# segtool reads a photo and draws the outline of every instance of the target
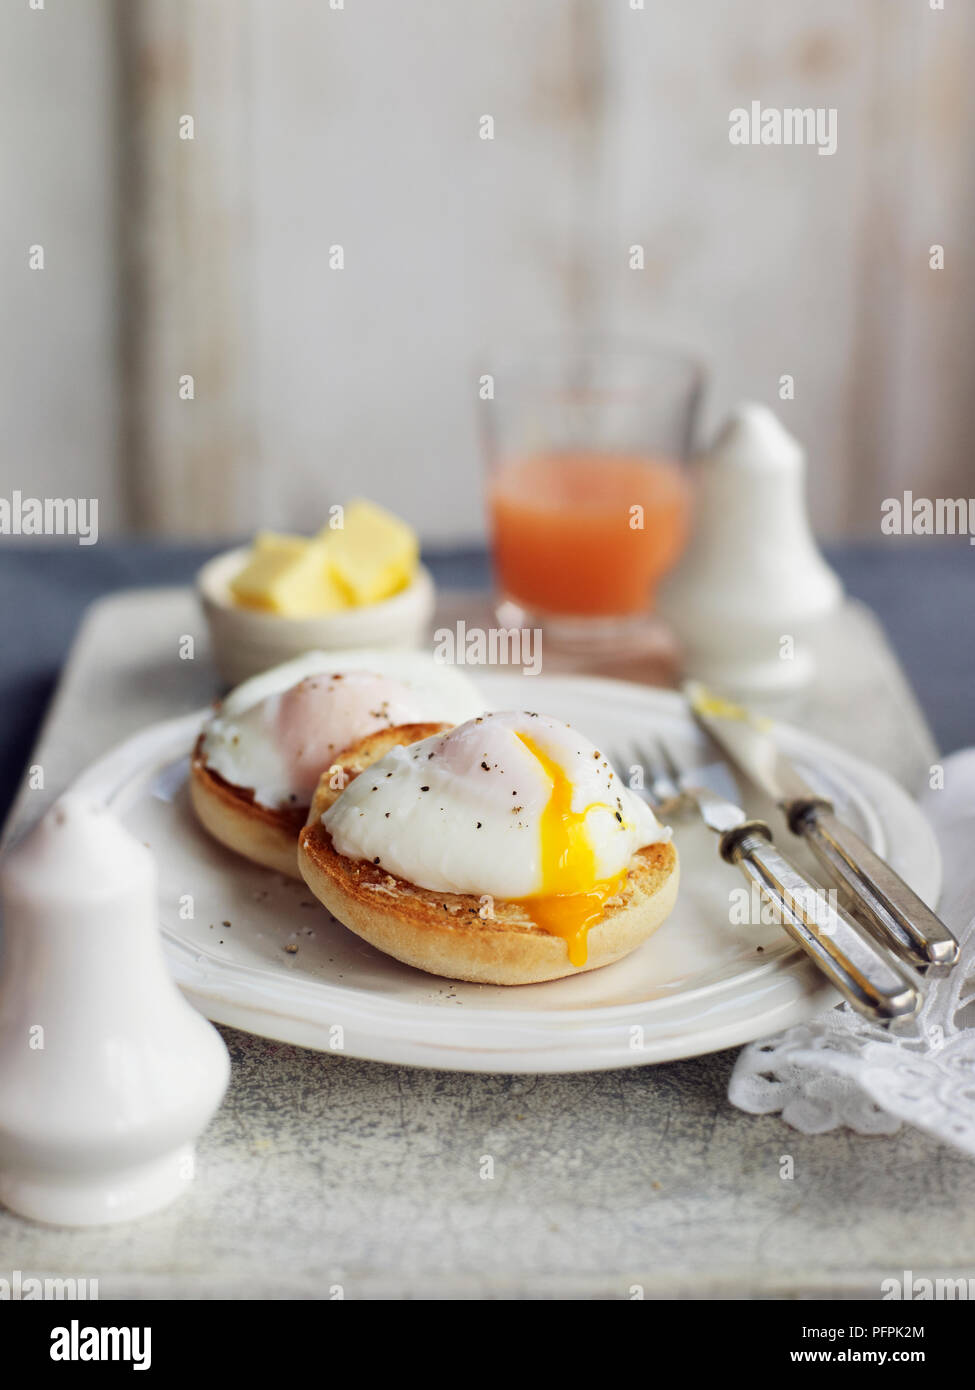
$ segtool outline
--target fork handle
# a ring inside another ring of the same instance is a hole
[[[807,953],[853,1008],[869,1019],[881,1022],[912,1015],[918,1007],[919,995],[913,984],[850,920],[833,908],[826,895],[771,844],[771,833],[763,822],[751,822],[721,836],[721,853],[728,862],[734,863],[777,911],[784,929]]]

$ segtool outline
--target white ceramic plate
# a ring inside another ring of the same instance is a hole
[[[210,1019],[275,1039],[369,1059],[458,1070],[513,1073],[599,1070],[698,1055],[769,1035],[823,1010],[837,997],[802,953],[774,926],[731,926],[728,895],[745,884],[738,871],[719,860],[714,837],[700,825],[681,823],[674,829],[683,873],[678,905],[667,923],[637,952],[610,967],[547,984],[510,988],[466,984],[429,976],[384,956],[338,924],[301,884],[253,866],[213,842],[196,823],[187,795],[188,755],[203,713],[148,728],[89,769],[76,785],[106,800],[127,825],[156,852],[160,877],[160,916],[169,963],[182,989]],[[534,677],[492,672],[477,675],[488,708],[538,708],[575,724],[609,753],[657,733],[686,759],[697,758],[702,742],[678,695],[620,682],[574,677]],[[940,862],[934,835],[911,798],[883,773],[796,728],[778,727],[781,743],[812,780],[834,799],[843,816],[932,905],[940,889]],[[800,860],[803,850],[766,802],[743,794],[745,807],[773,821],[779,843]]]

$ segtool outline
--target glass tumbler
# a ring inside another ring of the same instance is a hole
[[[693,442],[704,378],[697,361],[651,346],[595,341],[545,347],[494,368],[493,397],[483,401],[482,411],[487,460],[487,498],[500,619],[510,626],[541,626],[546,636],[572,644],[617,642],[648,619],[658,581],[674,566],[686,543],[690,522],[690,488],[685,467]]]

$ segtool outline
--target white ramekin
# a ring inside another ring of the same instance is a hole
[[[242,547],[213,557],[197,574],[196,587],[209,627],[213,656],[222,680],[233,686],[255,674],[309,650],[333,650],[365,647],[406,648],[418,646],[433,615],[434,587],[430,572],[420,564],[410,586],[386,601],[313,617],[291,618],[242,607],[233,601],[229,583],[250,556],[250,548]]]

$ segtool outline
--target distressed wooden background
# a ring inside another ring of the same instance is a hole
[[[210,536],[268,524],[314,526],[330,502],[362,490],[411,518],[428,540],[472,538],[482,531],[476,377],[499,352],[552,329],[599,328],[651,336],[697,351],[711,367],[705,434],[737,398],[776,401],[780,375],[795,376],[796,400],[779,405],[785,422],[809,447],[814,518],[824,534],[878,533],[881,499],[906,487],[930,496],[972,493],[975,434],[973,268],[975,5],[949,0],[787,0],[575,0],[343,0],[108,0],[3,1],[0,7],[1,409],[0,494],[99,495],[103,527]],[[729,112],[756,99],[768,106],[836,107],[838,151],[730,145]],[[45,271],[27,270],[28,246],[45,245]],[[632,244],[645,246],[645,270],[628,269]],[[945,245],[945,269],[929,269],[931,244]],[[180,116],[194,116],[195,140],[179,140]],[[345,269],[329,269],[328,247],[343,246]],[[477,138],[482,115],[494,117],[495,140]],[[180,400],[179,379],[193,375],[195,399]]]

